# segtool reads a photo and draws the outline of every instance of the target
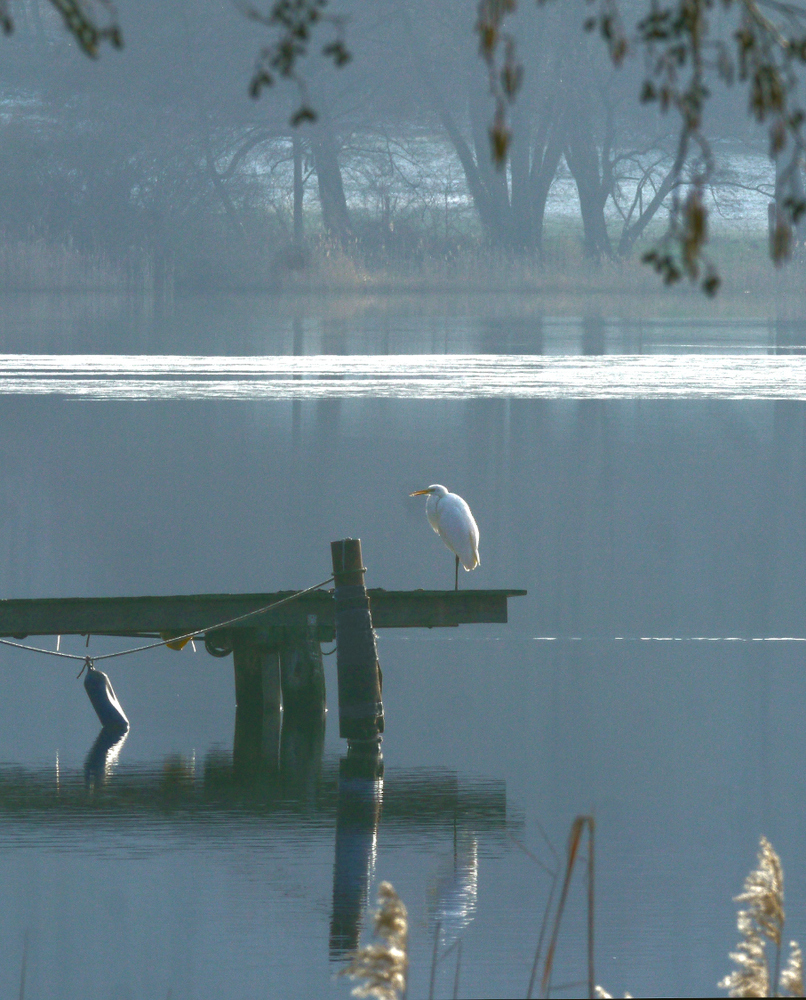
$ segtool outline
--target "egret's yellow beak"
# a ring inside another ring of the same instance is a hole
[[[432,490],[426,489],[422,490],[416,491],[410,494],[410,497],[421,495],[430,494]]]

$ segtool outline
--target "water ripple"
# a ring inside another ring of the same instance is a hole
[[[716,355],[686,354],[571,356],[501,355],[197,356],[169,355],[60,355],[0,354],[0,395],[50,395],[107,400],[167,399],[268,400],[347,398],[442,399],[502,398],[591,399],[688,398],[756,399],[806,399],[806,357],[771,355]]]

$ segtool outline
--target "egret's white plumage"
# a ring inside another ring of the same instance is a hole
[[[456,583],[458,587],[458,565],[460,561],[467,572],[475,569],[480,563],[478,548],[479,538],[479,530],[468,504],[459,496],[450,492],[442,485],[436,484],[415,492],[410,496],[429,495],[426,504],[426,514],[430,525],[456,557]]]

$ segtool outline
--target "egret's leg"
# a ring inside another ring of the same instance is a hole
[[[455,590],[458,591],[458,577],[459,561],[459,557],[460,556],[456,555],[455,560]]]

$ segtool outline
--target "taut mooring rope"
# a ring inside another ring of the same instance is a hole
[[[176,636],[138,647],[92,657],[85,655],[64,653],[56,650],[50,650],[0,638],[0,644],[36,653],[83,661],[82,673],[87,666],[93,666],[95,662],[107,659],[120,657],[168,645],[170,643],[180,642],[201,637],[202,633],[214,631],[269,611],[314,591],[333,581],[333,576],[304,590],[296,592],[271,604],[207,627],[194,630],[184,635]]]

